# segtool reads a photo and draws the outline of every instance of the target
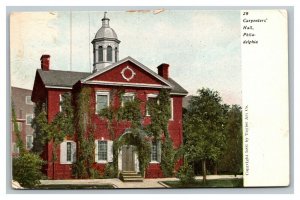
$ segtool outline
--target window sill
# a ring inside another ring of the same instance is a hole
[[[60,164],[68,165],[73,164],[73,162],[61,162]]]
[[[150,161],[150,164],[160,164],[160,162],[156,161]]]
[[[96,162],[96,163],[101,164],[107,164],[109,162],[106,160],[99,160],[97,161]]]

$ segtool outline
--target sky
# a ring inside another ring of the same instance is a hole
[[[110,27],[114,29],[120,41],[119,54],[120,59],[131,56],[157,73],[157,67],[162,63],[168,63],[170,76],[188,91],[190,95],[195,95],[198,89],[209,88],[219,92],[225,104],[242,104],[241,58],[240,35],[240,11],[218,11],[188,10],[172,11],[166,10],[162,12],[153,11],[145,12],[108,11],[107,16],[110,20]],[[10,49],[11,85],[32,90],[36,69],[40,68],[40,58],[42,54],[51,54],[50,69],[79,71],[84,72],[91,72],[92,68],[93,52],[91,42],[102,23],[103,11],[91,12],[65,11],[57,12],[25,12],[13,13],[10,18]]]

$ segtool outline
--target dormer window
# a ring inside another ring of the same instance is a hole
[[[99,62],[103,62],[103,47],[101,46],[99,46],[98,53],[98,60]]]
[[[109,46],[107,48],[107,61],[112,61],[112,48],[113,47]]]

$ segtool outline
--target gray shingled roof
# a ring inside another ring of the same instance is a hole
[[[64,71],[58,70],[53,70],[45,71],[41,69],[38,69],[38,72],[42,80],[46,86],[54,86],[71,87],[77,82],[81,79],[82,79],[90,75],[91,75],[91,73],[83,72]]]
[[[50,86],[67,87],[73,87],[74,84],[80,80],[85,78],[91,75],[91,73],[83,72],[65,71],[57,70],[53,70],[45,71],[41,69],[37,70],[43,82],[46,86]],[[171,78],[167,80],[172,84],[173,88],[170,93],[175,93],[185,94],[189,93],[176,82]]]

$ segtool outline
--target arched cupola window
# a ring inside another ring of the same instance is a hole
[[[107,48],[107,61],[112,61],[112,48],[113,47],[109,46]]]
[[[117,55],[118,57],[117,53],[118,55],[118,48],[116,46],[115,51],[115,62],[119,61],[116,59],[118,59]]]
[[[103,47],[101,46],[99,46],[98,53],[98,60],[99,62],[103,62]]]

